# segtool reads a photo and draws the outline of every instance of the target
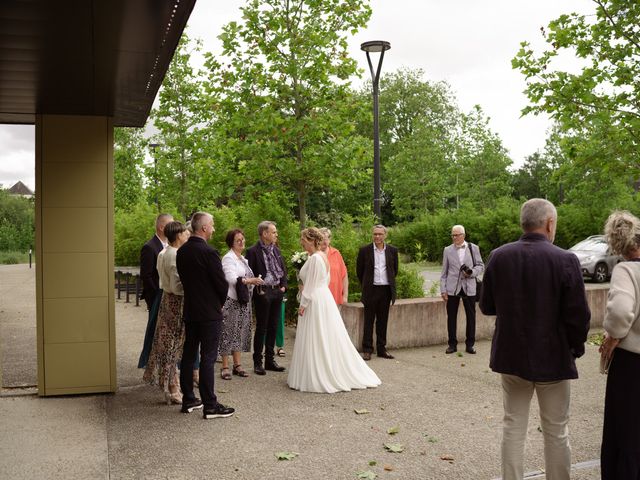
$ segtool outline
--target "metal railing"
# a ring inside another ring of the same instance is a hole
[[[139,273],[125,270],[115,270],[115,287],[118,300],[121,300],[123,291],[125,298],[125,303],[130,303],[130,295],[134,293],[135,301],[135,305],[139,307],[139,303],[141,288],[141,282]]]

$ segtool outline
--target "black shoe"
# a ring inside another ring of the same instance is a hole
[[[445,352],[447,354],[451,354],[456,352],[457,350],[457,348],[452,347],[448,347]]]
[[[279,366],[275,360],[265,361],[265,370],[275,371],[277,372],[281,372],[285,371],[285,367]]]
[[[186,400],[183,399],[183,401],[181,411],[183,413],[190,413],[194,410],[203,408],[203,404],[201,400],[199,398],[195,398],[195,399],[190,401]]]
[[[266,375],[266,372],[264,367],[263,367],[261,363],[257,363],[255,364],[254,365],[254,373],[258,375]]]
[[[385,351],[386,352],[378,353],[377,356],[379,357],[387,359],[394,359],[395,357],[389,353]]]
[[[469,354],[475,354],[477,353],[474,347],[467,347],[465,351]]]
[[[362,355],[363,359],[366,361],[370,361],[371,359],[371,353],[369,352],[364,352]]]
[[[226,407],[219,403],[214,408],[208,409],[203,409],[203,419],[225,418],[229,417],[233,415],[236,409],[230,407]]]

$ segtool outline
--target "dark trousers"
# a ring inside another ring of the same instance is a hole
[[[254,292],[254,301],[256,320],[256,327],[253,342],[253,355],[254,365],[262,364],[263,349],[264,350],[265,360],[269,362],[273,361],[277,326],[281,313],[283,294],[279,288],[263,287],[264,294],[260,295]]]
[[[193,373],[198,347],[200,345],[200,364],[199,387],[200,396],[205,408],[215,408],[217,400],[214,390],[214,365],[216,360],[222,323],[221,321],[210,321],[206,322],[193,322],[185,323],[185,337],[180,374],[180,383],[185,401],[193,401],[195,397],[193,390]]]
[[[640,480],[640,411],[638,407],[640,403],[640,385],[638,381],[638,373],[640,369],[640,355],[620,348],[615,348],[614,353],[608,375],[606,389],[604,412],[603,437],[601,451],[601,479],[606,480]]]
[[[475,343],[476,317],[475,302],[475,296],[467,296],[462,289],[458,295],[448,295],[448,299],[446,304],[447,316],[448,340],[448,345],[452,348],[457,349],[457,317],[460,300],[462,300],[466,316],[466,347],[469,348],[473,347]]]
[[[373,353],[373,329],[375,323],[376,335],[376,351],[378,355],[386,352],[386,338],[388,317],[392,295],[390,286],[379,286],[373,285],[373,294],[364,305],[364,328],[362,344],[363,352],[369,353]]]
[[[143,342],[143,348],[139,357],[138,368],[145,368],[147,364],[151,351],[155,334],[158,313],[163,291],[160,289],[156,294],[152,304],[149,308],[148,322],[147,325]]]

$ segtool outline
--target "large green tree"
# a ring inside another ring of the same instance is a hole
[[[510,175],[507,169],[511,166],[512,162],[498,135],[489,128],[489,120],[479,106],[475,106],[470,112],[462,115],[460,134],[456,139],[455,178],[455,195],[466,202],[470,202],[481,212],[495,206],[498,199],[511,195]]]
[[[543,52],[535,52],[528,42],[522,42],[520,50],[512,62],[514,68],[519,69],[527,80],[526,92],[531,103],[522,111],[526,113],[546,113],[558,122],[559,127],[571,137],[584,139],[589,145],[591,152],[578,158],[578,161],[590,162],[592,167],[607,171],[629,172],[637,179],[640,172],[640,153],[637,147],[640,136],[640,33],[638,26],[640,19],[640,2],[626,0],[593,0],[595,15],[565,14],[551,22],[542,34],[547,46]],[[578,57],[570,69],[558,67],[558,58]]]
[[[356,62],[348,55],[347,35],[353,34],[367,23],[371,13],[367,0],[249,0],[242,9],[243,21],[228,23],[219,38],[223,41],[223,58],[207,55],[209,107],[212,111],[212,137],[224,142],[225,147],[220,156],[238,179],[237,188],[242,198],[259,196],[263,192],[277,189],[294,192],[298,216],[302,225],[306,223],[310,196],[347,191],[363,174],[362,164],[368,157],[369,141],[355,134],[356,119],[363,114],[362,105],[349,89],[349,79],[358,73]]]
[[[381,155],[384,167],[383,183],[385,196],[392,204],[394,218],[402,220],[410,220],[446,207],[457,207],[461,201],[471,202],[481,210],[494,206],[497,199],[510,194],[509,174],[507,168],[511,163],[498,135],[489,129],[489,121],[479,106],[466,113],[462,113],[450,88],[445,82],[431,82],[423,79],[424,73],[420,70],[402,69],[385,76],[381,86],[380,100],[381,128]]]
[[[204,201],[198,186],[199,182],[198,174],[204,155],[202,133],[200,127],[203,117],[203,92],[202,81],[191,65],[192,54],[200,49],[200,42],[192,42],[184,33],[177,48],[160,90],[158,107],[152,111],[151,119],[158,132],[151,140],[158,145],[152,152],[155,162],[147,166],[146,175],[149,181],[149,200],[154,202],[157,198],[159,211],[174,205],[184,218]]]
[[[443,201],[449,194],[451,187],[449,174],[454,158],[454,141],[461,117],[456,100],[448,84],[444,82],[432,82],[425,80],[423,70],[401,69],[384,76],[381,80],[380,107],[380,122],[381,154],[384,168],[383,185],[386,199],[392,204],[394,216],[400,219],[409,219],[442,207]]]
[[[114,129],[114,204],[116,209],[128,209],[139,202],[143,195],[143,170],[146,142],[144,138],[142,129],[125,127]]]
[[[518,199],[543,198],[547,197],[548,193],[548,184],[549,178],[553,171],[548,159],[545,155],[539,152],[535,153],[527,157],[521,167],[513,173],[512,180],[513,196]]]

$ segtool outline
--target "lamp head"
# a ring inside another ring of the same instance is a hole
[[[365,42],[361,44],[361,50],[371,53],[376,52],[382,52],[391,49],[390,42],[378,40],[371,41]]]

